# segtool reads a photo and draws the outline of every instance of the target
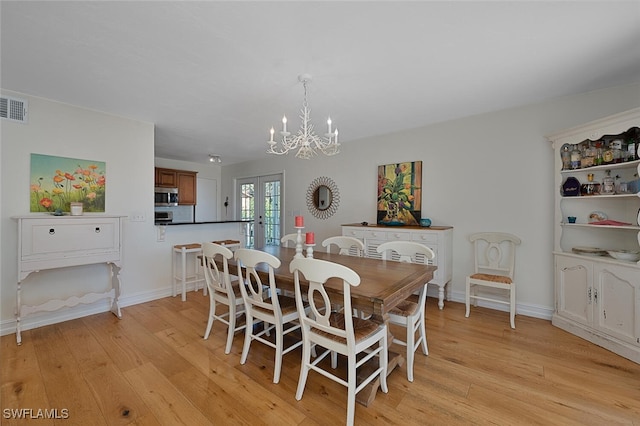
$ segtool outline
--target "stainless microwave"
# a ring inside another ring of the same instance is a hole
[[[177,206],[179,200],[178,189],[176,188],[155,187],[155,206]]]

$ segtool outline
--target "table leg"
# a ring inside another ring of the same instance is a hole
[[[445,285],[439,285],[438,288],[439,288],[438,301],[438,306],[440,310],[442,310],[444,306],[444,295]]]
[[[362,389],[356,396],[356,402],[366,407],[370,405],[375,398],[378,389],[380,385],[380,378],[378,377]],[[398,366],[402,366],[405,360],[403,355],[390,351],[388,353],[388,361],[387,376]],[[358,379],[361,379],[370,375],[373,370],[377,369],[377,359],[373,358],[360,368],[358,375]],[[373,313],[371,320],[379,323],[383,322],[387,324],[388,335],[387,340],[389,347],[393,341],[393,336],[389,324],[389,315],[387,314],[380,315]]]

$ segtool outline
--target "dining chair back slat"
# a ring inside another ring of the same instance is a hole
[[[347,236],[334,236],[326,239],[322,242],[322,246],[326,247],[327,253],[331,253],[331,249],[333,245],[338,246],[338,253],[342,255],[349,255],[361,257],[364,255],[365,248],[364,243],[360,240],[356,238]]]

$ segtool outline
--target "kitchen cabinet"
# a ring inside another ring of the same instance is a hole
[[[615,259],[609,255],[610,251],[640,253],[640,193],[638,189],[640,166],[637,153],[640,133],[640,107],[632,110],[551,135],[546,138],[553,143],[555,158],[555,205],[554,228],[555,310],[552,319],[554,325],[608,349],[636,362],[640,362],[640,261]],[[607,165],[582,161],[568,165],[562,161],[563,153],[584,151],[597,147],[611,147],[622,143],[624,155],[613,161],[609,156]],[[613,185],[606,181],[609,176],[613,178]],[[633,147],[635,155],[630,154]]]
[[[438,285],[438,307],[443,310],[445,295],[445,286],[452,280],[452,242],[453,228],[449,226],[433,226],[428,228],[416,226],[389,227],[373,225],[349,224],[342,226],[342,235],[360,239],[365,244],[365,257],[381,259],[382,255],[376,250],[379,245],[387,241],[403,240],[419,242],[432,249],[435,255],[434,259],[424,262],[437,266],[433,279],[428,283]],[[391,260],[398,260],[395,252]]]
[[[175,188],[178,186],[177,181],[176,170],[171,169],[159,168],[155,168],[155,187],[168,187]]]
[[[196,180],[197,172],[176,171],[178,192],[179,205],[196,205],[197,199],[197,189]]]
[[[123,216],[92,215],[68,216],[35,215],[12,217],[18,221],[18,279],[16,291],[16,342],[21,345],[21,319],[34,313],[44,311],[53,311],[83,303],[93,303],[104,298],[110,299],[112,312],[121,319],[121,313],[119,305],[120,288],[119,273],[122,266],[122,244]],[[110,289],[100,293],[88,293],[81,296],[72,296],[66,299],[50,299],[38,305],[27,305],[23,303],[21,295],[22,285],[30,274],[44,270],[99,263],[105,263],[110,266]]]
[[[197,172],[173,169],[161,168],[155,168],[155,186],[160,187],[165,187],[178,188],[178,205],[196,205],[197,201],[197,186],[196,184]]]

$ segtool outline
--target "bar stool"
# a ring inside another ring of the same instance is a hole
[[[240,241],[236,240],[220,240],[218,241],[212,241],[213,243],[218,244],[224,246],[230,250],[233,251],[238,248],[240,248]]]
[[[200,243],[193,243],[189,244],[173,245],[172,271],[173,279],[173,289],[172,293],[175,298],[176,294],[177,285],[179,280],[182,285],[182,301],[186,301],[186,285],[193,283],[196,292],[198,289],[198,283],[203,283],[203,291],[206,296],[206,287],[204,284],[204,278],[203,274],[199,273],[199,265],[201,265],[199,258],[202,254],[202,247]],[[192,275],[187,275],[187,255],[193,255],[193,259],[194,267]],[[180,275],[176,275],[177,270],[176,263],[180,259]]]

